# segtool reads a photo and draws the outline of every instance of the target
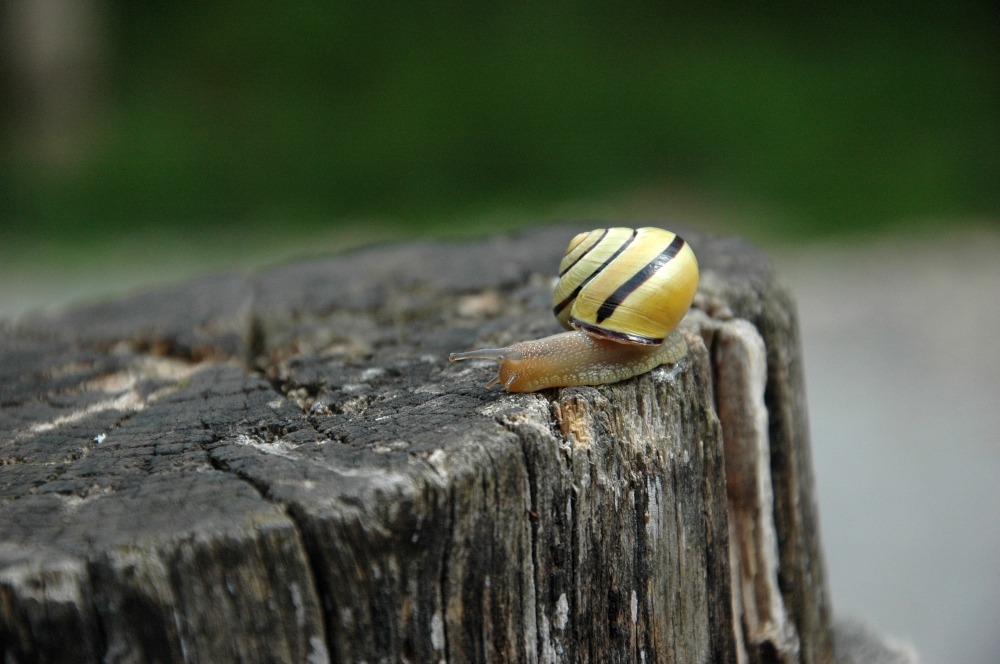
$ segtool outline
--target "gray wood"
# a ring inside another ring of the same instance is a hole
[[[551,275],[576,227],[548,227],[515,237],[471,242],[394,245],[284,266],[250,277],[223,275],[125,299],[30,317],[0,333],[0,649],[7,661],[208,662],[230,661],[829,662],[831,641],[811,474],[795,308],[760,252],[737,240],[705,240],[688,232],[704,273],[695,308],[682,325],[691,350],[679,363],[615,385],[512,395],[482,387],[496,370],[485,361],[450,365],[446,352],[543,336],[559,329],[549,310]]]

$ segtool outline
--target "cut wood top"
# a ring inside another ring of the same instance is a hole
[[[471,630],[447,594],[458,589],[441,560],[472,573],[456,561],[454,548],[487,536],[474,529],[456,540],[455,481],[492,464],[490,492],[538,490],[516,422],[558,429],[569,421],[548,411],[607,398],[613,411],[624,396],[616,386],[518,396],[483,387],[496,371],[489,363],[450,365],[447,352],[541,337],[561,330],[550,312],[551,280],[569,238],[585,228],[555,225],[508,238],[392,245],[282,266],[255,275],[221,274],[159,291],[27,317],[0,335],[0,583],[14,614],[0,617],[0,633],[24,652],[60,653],[78,662],[165,652],[166,661],[194,651],[232,659],[266,651],[278,659],[319,661],[344,644],[333,633],[373,640],[334,656],[411,652],[417,661],[447,653],[460,660],[479,641],[459,639],[456,624]],[[682,233],[696,251],[703,278],[694,306],[715,319],[745,318],[756,326],[767,345],[769,411],[783,592],[802,639],[803,662],[826,661],[826,607],[814,510],[795,310],[763,254],[744,242]],[[503,555],[535,563],[514,566],[492,547],[480,587],[512,588],[539,573],[538,526],[526,518],[493,528],[490,541],[506,541]],[[507,612],[525,617],[490,629],[496,653],[530,651],[524,639],[538,639],[541,621],[564,620],[558,592],[548,613],[540,587],[528,607],[524,588],[498,601]],[[710,392],[711,372],[704,347],[681,368],[690,390]],[[346,599],[371,593],[424,598],[408,608],[374,602],[364,612]],[[379,640],[379,630],[363,626],[388,605],[399,611],[398,630]],[[226,625],[254,627],[241,645],[221,644],[212,634]],[[361,560],[403,565],[404,572],[368,567],[358,576],[338,577]],[[705,410],[687,436],[710,436],[712,416]],[[147,611],[146,632],[136,632],[129,614]],[[60,643],[74,634],[83,646],[63,652]],[[483,509],[496,509],[508,499],[482,499]],[[634,378],[630,390],[659,390]],[[732,651],[722,640],[710,646],[720,653]],[[405,583],[428,590],[411,594]]]

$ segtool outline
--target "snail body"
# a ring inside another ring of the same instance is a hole
[[[660,365],[678,361],[687,353],[687,345],[682,335],[676,331],[669,333],[664,343],[657,345],[625,344],[576,331],[571,331],[536,340],[520,342],[504,348],[479,350],[451,354],[450,360],[479,359],[491,359],[499,362],[499,373],[486,387],[501,383],[509,392],[531,392],[551,387],[609,384],[644,373]]]
[[[491,359],[500,363],[498,376],[486,386],[501,383],[509,392],[532,392],[546,387],[607,384],[644,373],[661,364],[676,362],[686,354],[687,346],[682,335],[674,330],[693,302],[699,279],[698,263],[691,248],[677,234],[657,228],[610,228],[581,233],[572,239],[560,266],[560,277],[553,294],[553,312],[562,325],[574,331],[496,349],[486,349],[450,354],[450,360]]]

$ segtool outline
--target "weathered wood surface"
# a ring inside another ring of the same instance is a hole
[[[761,253],[736,240],[706,240],[687,233],[704,271],[696,306],[683,324],[692,350],[682,362],[616,385],[517,395],[482,388],[495,370],[487,363],[449,365],[446,352],[531,338],[559,331],[549,311],[551,275],[575,227],[553,227],[510,238],[464,243],[390,246],[282,267],[255,276],[223,275],[128,299],[29,318],[0,334],[0,653],[11,662],[261,661],[764,662],[832,662],[828,610],[812,485],[802,370],[794,306]]]

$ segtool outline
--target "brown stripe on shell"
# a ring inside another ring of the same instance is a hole
[[[677,235],[665,249],[614,291],[602,304],[597,311],[596,318],[597,323],[601,323],[612,315],[620,304],[633,292],[678,254],[686,243],[681,237]]]
[[[623,252],[634,240],[637,234],[637,230],[633,230],[631,236],[600,266],[580,283],[566,298],[553,308],[553,312],[556,316],[574,301],[584,286],[588,283],[601,272]]]
[[[585,251],[564,270],[559,273],[560,278],[566,274],[570,270],[584,257],[588,254],[605,239],[608,233],[608,229],[603,229],[601,236]]]

